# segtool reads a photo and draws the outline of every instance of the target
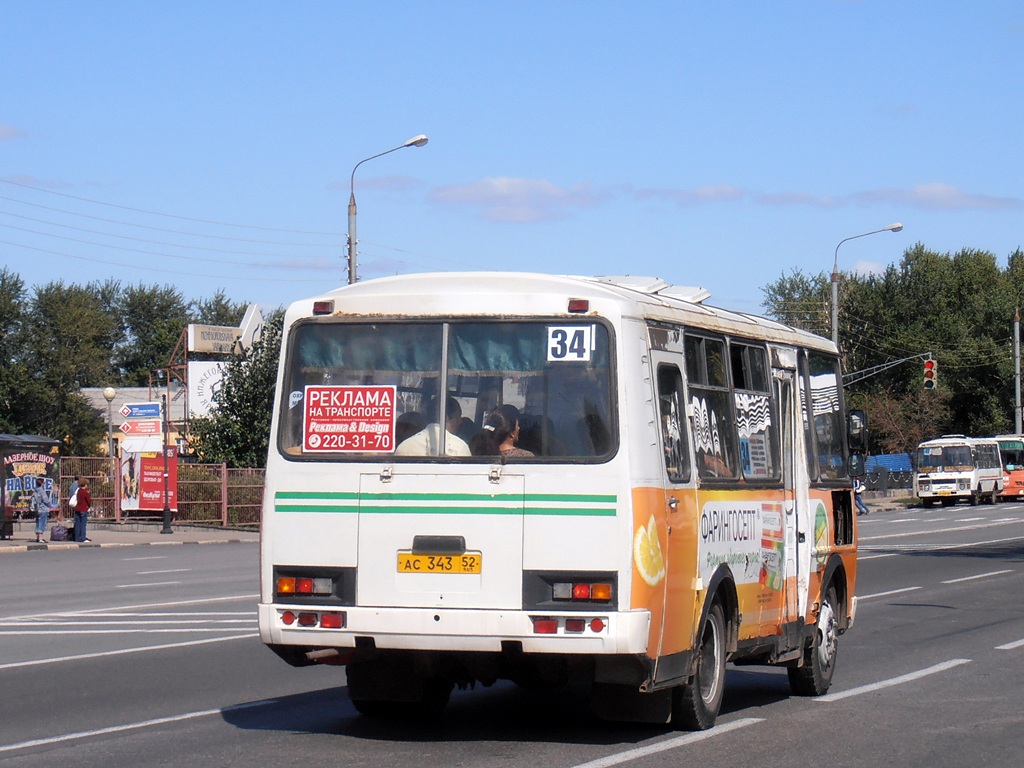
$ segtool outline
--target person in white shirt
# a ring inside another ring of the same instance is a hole
[[[420,431],[400,443],[394,454],[400,456],[440,456],[440,444],[442,436],[439,422],[432,422]],[[444,436],[445,454],[449,456],[470,456],[471,452],[467,443],[455,434],[461,424],[462,416],[461,407],[455,398],[449,396],[446,401],[445,418],[446,432]],[[436,399],[432,399],[427,408],[428,418],[436,418],[438,414],[438,405]]]

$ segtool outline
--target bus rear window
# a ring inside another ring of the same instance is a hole
[[[298,324],[288,337],[278,445],[285,456],[335,460],[417,460],[443,458],[469,462],[522,461],[601,461],[614,454],[615,444],[609,332],[603,324],[557,321],[544,322],[358,323],[315,321]]]

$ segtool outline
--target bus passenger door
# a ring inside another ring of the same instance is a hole
[[[656,526],[664,546],[664,577],[649,595],[653,619],[663,610],[662,624],[659,638],[656,623],[652,633],[652,655],[658,659],[655,677],[658,682],[674,680],[688,675],[687,654],[692,642],[696,594],[693,587],[697,572],[696,511],[683,384],[677,356],[652,352],[656,381],[656,412],[658,420],[655,431],[664,471],[660,489],[653,489],[650,505],[652,516],[664,521]],[[647,511],[639,508],[635,514],[635,526],[650,525]]]
[[[783,502],[782,601],[779,619],[781,629],[787,637],[786,645],[791,648],[799,645],[802,630],[798,619],[801,615],[798,597],[801,583],[806,588],[807,578],[806,567],[802,568],[803,556],[811,542],[807,524],[809,499],[807,492],[806,466],[804,461],[802,417],[794,371],[775,369],[776,391],[782,435]]]

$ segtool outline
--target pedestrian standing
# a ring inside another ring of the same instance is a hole
[[[73,478],[68,497],[69,500],[77,498],[75,494],[80,486],[80,477],[76,475]],[[73,515],[75,511],[74,506],[69,503],[69,511],[70,515]]]
[[[82,543],[91,541],[86,534],[88,515],[91,510],[91,496],[89,490],[88,479],[81,479],[77,494],[77,502],[74,512],[74,541]]]
[[[854,487],[854,491],[855,503],[858,515],[864,515],[869,513],[869,509],[862,498],[865,486],[860,477],[853,479]]]
[[[30,511],[34,512],[35,516],[35,525],[36,543],[45,543],[44,535],[47,528],[51,506],[50,496],[45,489],[44,479],[40,477],[36,479],[36,486],[30,499],[29,505]]]

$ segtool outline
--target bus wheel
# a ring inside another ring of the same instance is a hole
[[[968,499],[969,505],[972,506],[977,506],[980,500],[981,494],[980,486],[972,490],[972,491]]]
[[[921,498],[921,504],[923,508],[931,508],[935,502],[933,498]]]
[[[675,727],[690,730],[706,730],[713,726],[721,707],[724,695],[726,652],[726,624],[721,604],[716,602],[709,611],[700,633],[696,671],[690,682],[675,689],[673,693],[672,723]]]
[[[791,688],[794,694],[802,696],[817,696],[825,694],[831,685],[837,655],[839,629],[837,615],[838,601],[834,585],[829,585],[819,611],[819,615],[812,642],[805,650],[803,662],[803,666],[788,668],[788,675]]]

